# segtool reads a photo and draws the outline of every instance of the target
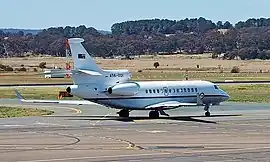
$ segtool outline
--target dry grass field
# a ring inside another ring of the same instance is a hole
[[[270,60],[265,61],[261,60],[227,60],[211,59],[209,54],[203,55],[177,55],[155,56],[142,56],[133,60],[107,59],[95,58],[96,62],[104,69],[129,69],[133,74],[133,80],[181,80],[185,79],[185,72],[188,70],[189,79],[198,79],[214,81],[235,80],[270,80]],[[48,67],[58,67],[65,68],[65,64],[68,60],[66,58],[46,57],[26,57],[24,58],[15,58],[1,59],[0,63],[9,65],[12,67],[18,68],[22,65],[30,71],[26,72],[18,72],[0,73],[0,84],[15,83],[48,83],[71,82],[71,79],[66,78],[50,79],[45,79],[40,68],[37,68],[39,72],[33,72],[33,66],[38,66],[40,62],[46,62]],[[240,73],[231,73],[230,71],[234,66],[238,66],[240,70]],[[154,62],[159,62],[160,66],[157,68],[153,67]],[[198,64],[199,68],[196,68]]]

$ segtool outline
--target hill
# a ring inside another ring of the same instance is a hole
[[[98,30],[92,27],[87,27],[83,25],[76,27],[55,27],[42,30],[32,36],[24,33],[28,31],[22,32],[16,30],[12,33],[7,33],[0,30],[0,56],[4,56],[5,51],[3,45],[4,43],[10,56],[22,56],[26,53],[39,54],[48,54],[54,56],[65,56],[65,43],[67,38],[74,37],[83,37],[85,41],[84,45],[94,56],[103,57],[125,56],[128,58],[133,55],[152,54],[152,55],[177,53],[192,54],[212,53],[213,58],[221,57],[225,59],[270,59],[270,18],[250,19],[244,22],[240,21],[234,25],[227,21],[224,23],[220,21],[216,23],[201,17],[200,18],[177,20],[158,19],[129,21],[112,24],[111,33]],[[10,37],[7,39],[2,39],[6,37]]]

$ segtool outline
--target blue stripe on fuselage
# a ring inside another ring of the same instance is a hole
[[[148,96],[138,97],[116,97],[100,98],[83,98],[86,100],[91,100],[89,101],[93,100],[91,101],[96,100],[94,101],[101,100],[113,100],[128,99],[152,99],[167,98],[183,98],[194,97],[198,97],[195,95],[191,95],[187,96],[154,96],[146,97]],[[204,98],[207,97],[226,97],[228,96],[222,95],[205,95]]]

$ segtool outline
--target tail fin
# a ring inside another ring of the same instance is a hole
[[[71,52],[74,62],[74,68],[76,69],[89,70],[98,72],[102,71],[100,68],[91,57],[81,43],[84,42],[84,39],[80,38],[69,38],[68,41],[70,46]]]

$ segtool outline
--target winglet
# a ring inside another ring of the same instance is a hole
[[[16,89],[15,91],[16,95],[19,100],[24,100],[24,98]]]

